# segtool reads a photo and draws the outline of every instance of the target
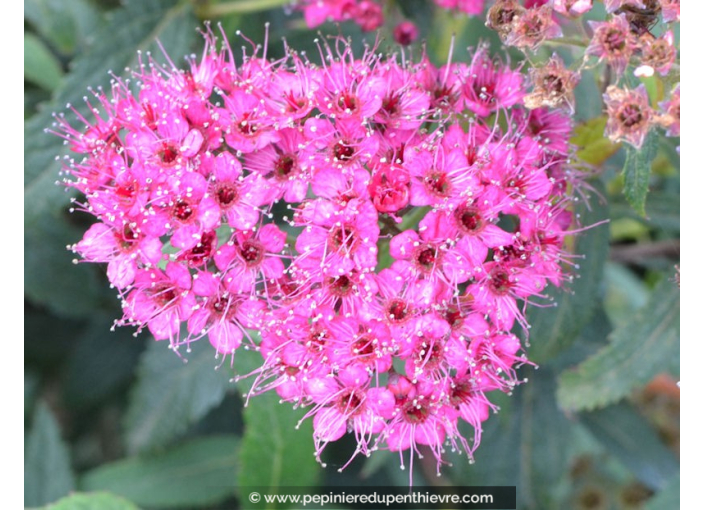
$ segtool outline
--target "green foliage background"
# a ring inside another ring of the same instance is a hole
[[[282,36],[294,47],[314,55],[313,35],[296,15],[289,16],[271,2],[229,2],[238,11],[211,17],[207,11],[217,2],[146,0],[25,0],[25,506],[58,510],[91,509],[250,508],[240,500],[239,487],[355,485],[408,485],[409,474],[398,469],[398,458],[385,452],[354,461],[342,474],[336,472],[354,450],[350,441],[329,446],[324,470],[314,461],[310,420],[296,430],[301,415],[271,396],[254,398],[245,408],[240,394],[248,388],[231,382],[233,372],[227,364],[219,367],[207,345],[195,345],[187,364],[145,334],[135,337],[125,328],[110,333],[111,322],[122,313],[101,267],[74,263],[65,246],[79,240],[91,220],[85,215],[68,213],[70,195],[55,185],[61,164],[54,157],[66,154],[60,139],[44,132],[68,102],[84,115],[86,87],[108,87],[110,75],[136,65],[138,49],[163,60],[157,38],[177,64],[181,55],[197,52],[202,42],[196,30],[206,18],[221,23],[232,41],[240,27],[252,41],[264,41],[264,24],[269,21],[270,57],[283,55]],[[577,91],[577,153],[594,171],[589,202],[578,205],[584,226],[610,220],[579,235],[574,244],[579,277],[566,289],[552,291],[557,307],[532,310],[529,357],[541,367],[521,369],[529,381],[509,397],[500,395],[501,412],[487,421],[475,465],[457,457],[438,480],[422,462],[412,474],[415,485],[517,485],[520,509],[671,509],[679,506],[679,392],[672,387],[679,374],[679,290],[673,279],[679,255],[679,156],[672,140],[653,133],[641,152],[616,146],[604,138],[599,86],[602,69],[597,67],[584,75]],[[480,21],[433,9],[429,0],[409,0],[397,3],[419,26],[430,56],[437,64],[446,61],[452,33],[456,34],[454,61],[466,58],[465,48],[485,39],[500,47]],[[323,26],[321,33],[346,33],[360,49],[365,36],[354,26]],[[664,83],[652,78],[647,83],[653,105],[663,99]],[[243,352],[236,361],[242,368],[255,361]],[[559,49],[568,62],[579,54],[572,48]]]

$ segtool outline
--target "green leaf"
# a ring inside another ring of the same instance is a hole
[[[44,39],[51,43],[61,54],[68,55],[82,48],[89,42],[90,34],[95,34],[100,22],[100,16],[93,2],[86,0],[24,0],[24,16]]]
[[[576,339],[569,348],[564,350],[557,356],[551,359],[547,366],[558,373],[568,367],[574,367],[588,357],[596,353],[600,349],[608,344],[607,338],[613,329],[608,316],[603,306],[599,306],[592,317]]]
[[[43,510],[138,510],[138,507],[129,501],[116,495],[105,492],[95,492],[93,493],[75,493],[43,508]]]
[[[626,147],[627,152],[626,161],[623,169],[624,181],[624,193],[626,198],[635,211],[641,216],[646,217],[645,206],[646,196],[647,196],[652,163],[657,153],[659,138],[657,134],[653,130],[648,134],[642,147],[638,149],[631,146]]]
[[[526,371],[529,381],[518,388],[507,404],[502,405],[498,415],[492,416],[484,423],[481,444],[475,453],[475,463],[468,465],[465,459],[456,459],[446,473],[456,485],[517,485],[517,508],[547,510],[566,508],[562,503],[567,493],[567,476],[569,469],[570,449],[574,442],[575,430],[554,401],[554,373],[542,368],[536,371],[530,369]]]
[[[133,336],[134,328],[129,327],[117,328],[111,332],[112,319],[106,314],[94,314],[94,318],[83,333],[74,342],[75,346],[68,360],[65,375],[64,394],[66,403],[73,408],[81,409],[102,403],[119,389],[125,386],[135,374],[135,366],[145,346],[145,337],[137,339]],[[166,357],[172,353],[163,353]]]
[[[606,116],[601,116],[591,119],[577,126],[570,141],[573,144],[578,147],[577,156],[578,158],[592,165],[601,165],[614,154],[618,151],[620,145],[612,142],[604,136],[604,131],[606,126],[607,120]]]
[[[529,355],[531,360],[540,364],[548,361],[565,349],[575,340],[592,315],[599,300],[604,264],[608,254],[609,231],[606,225],[596,225],[608,217],[608,208],[593,198],[590,206],[581,201],[575,212],[578,216],[580,224],[589,228],[577,236],[572,252],[584,257],[575,259],[579,267],[574,269],[575,277],[573,283],[568,283],[562,288],[551,288],[545,292],[556,302],[557,307],[532,307],[527,314],[528,321],[531,325]],[[602,187],[595,183],[595,186],[599,191]]]
[[[650,199],[648,202],[648,217],[645,218],[639,215],[625,202],[615,202],[611,204],[612,217],[617,218],[625,217],[635,219],[644,224],[667,231],[680,232],[680,195],[676,193],[654,190],[649,193]]]
[[[62,266],[55,266],[52,262],[65,245],[79,241],[82,235],[80,230],[56,223],[58,212],[68,205],[69,195],[59,186],[55,185],[61,165],[55,157],[65,151],[62,138],[44,132],[53,122],[51,110],[63,109],[67,103],[73,104],[76,109],[89,116],[83,99],[87,87],[109,87],[111,69],[119,73],[127,66],[135,66],[138,57],[137,50],[154,51],[155,59],[164,61],[156,41],[157,37],[172,54],[174,62],[180,62],[181,56],[189,52],[196,33],[196,21],[187,2],[175,3],[169,0],[157,0],[146,2],[139,0],[128,0],[123,8],[114,11],[106,27],[96,35],[94,45],[73,62],[71,73],[67,74],[52,103],[41,112],[25,123],[25,255],[25,282],[30,299],[36,303],[51,307],[55,313],[75,316],[89,313],[81,299],[96,301],[95,282],[87,285],[87,280],[79,275],[74,268],[69,269],[71,257],[66,254],[58,259]],[[74,299],[80,301],[74,308]],[[57,227],[61,233],[53,232]]]
[[[24,32],[24,79],[45,89],[51,91],[56,89],[61,82],[63,73],[59,62],[51,53],[40,39],[33,34]]]
[[[604,307],[612,324],[616,327],[624,326],[631,323],[634,313],[646,305],[649,294],[649,290],[644,281],[626,267],[618,263],[608,262],[605,269],[606,291],[604,302]]]
[[[680,476],[678,473],[677,476],[667,482],[661,491],[657,493],[654,497],[647,501],[642,510],[651,510],[676,509],[680,508]]]
[[[229,365],[216,358],[214,350],[205,338],[192,344],[190,353],[182,353],[183,359],[168,349],[168,342],[150,341],[147,349],[142,356],[137,371],[137,381],[132,392],[125,420],[126,441],[129,452],[141,452],[165,445],[184,432],[223,400],[230,384],[228,371]]]
[[[626,396],[636,387],[646,383],[659,373],[670,368],[672,359],[679,356],[680,302],[679,289],[674,282],[665,279],[654,290],[646,306],[639,310],[629,323],[615,330],[610,337],[610,344],[585,361],[575,369],[563,372],[559,378],[558,401],[563,408],[569,410],[587,410],[607,405]]]
[[[74,255],[67,250],[66,246],[80,240],[84,234],[81,229],[69,223],[68,219],[58,211],[49,211],[41,217],[25,213],[25,235],[24,239],[25,269],[24,280],[26,297],[34,303],[43,305],[56,315],[75,318],[87,317],[94,313],[97,308],[111,308],[115,301],[103,269],[96,264],[73,264]]]
[[[305,413],[304,409],[292,410],[292,403],[279,403],[279,398],[273,391],[250,399],[244,413],[245,429],[239,461],[240,468],[239,487],[240,500],[248,494],[247,488],[257,488],[275,494],[280,487],[293,486],[315,486],[321,469],[314,457],[312,419],[305,420],[297,429],[297,424]],[[264,508],[266,502],[262,501],[250,508]]]
[[[78,484],[83,491],[106,490],[124,497],[140,506],[169,509],[217,504],[233,495],[236,477],[238,438],[234,436],[224,435],[192,440],[159,455],[129,458],[99,467],[85,474]]]
[[[25,441],[24,486],[24,503],[26,507],[44,505],[66,495],[74,489],[74,478],[71,468],[68,449],[62,441],[59,427],[50,410],[44,403],[40,402],[36,410],[32,427]]]
[[[620,460],[642,482],[654,490],[662,489],[671,478],[676,475],[679,469],[678,463],[673,453],[664,446],[657,434],[642,416],[635,411],[631,405],[622,403],[596,411],[579,414],[580,420],[608,452]]]

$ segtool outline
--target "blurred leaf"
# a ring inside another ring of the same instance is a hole
[[[575,101],[576,109],[575,118],[582,122],[597,118],[604,113],[603,104],[601,100],[600,73],[600,68],[582,70],[581,77],[574,91],[576,100]],[[582,61],[583,57],[583,51],[577,51],[571,50],[572,64],[577,65],[576,60]],[[595,3],[592,11],[599,9],[603,5]],[[602,21],[605,15],[603,12],[601,16],[596,18]],[[585,15],[584,19],[591,17],[591,12]],[[603,138],[603,129],[601,133]]]
[[[640,79],[644,84],[646,88],[648,95],[650,104],[655,105],[662,101],[663,101],[665,92],[664,85],[662,80],[658,74],[654,74],[653,76],[647,77],[641,77]]]
[[[633,320],[633,315],[639,309],[646,305],[649,294],[649,290],[640,278],[625,266],[611,262],[607,262],[605,269],[607,287],[604,302],[604,307],[612,324],[616,327],[625,326]]]
[[[42,103],[48,101],[50,98],[50,92],[35,86],[25,84],[24,93],[24,119],[26,120],[33,116]]]
[[[63,215],[50,212],[40,217],[26,213],[24,245],[25,263],[24,284],[25,294],[33,303],[44,305],[57,315],[74,318],[91,316],[99,307],[109,307],[115,302],[103,269],[96,264],[72,264],[74,256],[65,247],[80,240],[84,234],[80,229],[68,223]],[[25,207],[31,206],[26,203]]]
[[[608,217],[608,208],[601,204],[592,203],[589,208],[582,200],[575,211],[581,225],[589,228],[576,237],[573,252],[584,257],[576,259],[579,267],[574,269],[575,277],[573,283],[568,283],[562,288],[551,287],[545,293],[553,298],[558,307],[532,307],[526,315],[531,327],[529,352],[531,360],[539,364],[547,361],[558,354],[572,343],[593,314],[601,291],[604,264],[608,254],[609,231],[606,225],[595,225]],[[599,191],[602,187],[595,183],[595,186]]]
[[[517,508],[543,510],[561,510],[564,506],[561,501],[567,492],[566,479],[569,469],[569,453],[574,440],[575,430],[554,401],[554,374],[549,370],[541,369],[529,372],[529,382],[517,388],[508,405],[502,405],[498,416],[490,416],[484,425],[481,444],[475,453],[476,462],[470,465],[457,458],[447,473],[455,485],[517,485]]]
[[[217,367],[221,362],[216,359],[215,352],[207,340],[204,339],[191,344],[192,352],[182,354],[186,361],[167,348],[168,342],[150,341],[140,360],[137,370],[137,381],[133,388],[125,421],[127,449],[131,452],[142,452],[167,444],[206,414],[223,400],[229,385],[228,365]]]
[[[169,509],[202,505],[212,505],[224,500],[233,495],[236,475],[238,439],[234,436],[214,436],[190,441],[158,455],[129,458],[99,467],[85,474],[80,481],[80,489],[87,491],[106,490],[124,497],[140,506]]]
[[[612,216],[616,218],[623,217],[627,217],[636,219],[642,223],[668,231],[680,232],[680,195],[676,193],[654,190],[649,193],[650,199],[648,202],[648,215],[646,219],[638,215],[629,205],[624,202],[614,201],[611,206],[612,210]]]
[[[41,40],[33,34],[24,32],[24,79],[45,89],[51,91],[57,88],[61,81],[63,73],[59,62],[51,53]]]
[[[144,338],[137,339],[133,337],[134,328],[116,328],[114,332],[109,330],[112,322],[108,315],[96,314],[91,323],[77,340],[66,370],[64,391],[66,402],[73,407],[82,408],[100,403],[118,388],[126,384],[134,374],[139,355],[144,349]],[[166,357],[172,353],[163,353]]]
[[[607,119],[604,115],[591,119],[577,126],[571,139],[570,142],[578,147],[577,156],[580,159],[592,165],[601,165],[614,154],[615,154],[621,146],[612,142],[604,135]]]
[[[633,318],[631,322],[615,330],[610,337],[610,344],[585,361],[574,370],[569,370],[562,373],[559,378],[558,401],[563,408],[569,410],[587,410],[607,405],[620,399],[629,394],[632,389],[648,382],[656,375],[670,367],[672,357],[679,357],[680,305],[679,289],[675,283],[665,279],[654,290],[647,304]]]
[[[105,492],[97,492],[93,493],[74,493],[54,503],[43,508],[43,510],[138,510],[138,507],[129,501],[116,495]]]
[[[40,401],[36,410],[31,430],[25,440],[24,479],[24,503],[25,507],[44,505],[66,495],[74,489],[74,480],[68,450],[62,441],[59,427],[47,405]]]
[[[647,501],[642,510],[651,510],[676,509],[680,508],[680,477],[679,473],[677,475],[667,482],[661,491],[656,494],[653,498]]]
[[[629,203],[638,214],[644,217],[646,216],[645,207],[646,196],[647,196],[652,163],[657,153],[659,138],[657,134],[654,130],[649,133],[644,142],[642,147],[638,149],[628,145],[626,149],[627,155],[623,171],[624,177],[624,193]]]
[[[24,0],[24,16],[46,40],[53,44],[58,51],[65,55],[71,54],[88,41],[89,34],[94,33],[100,21],[100,16],[93,2],[85,0]]]
[[[668,481],[677,474],[679,468],[678,463],[672,452],[666,448],[648,422],[628,404],[622,403],[596,411],[579,414],[580,420],[608,452],[620,460],[642,483],[655,490],[662,489]]]
[[[28,422],[27,417],[31,414],[37,394],[37,392],[39,385],[39,376],[34,372],[25,368],[24,377],[24,410],[25,422]]]
[[[245,430],[239,460],[240,473],[239,478],[239,491],[241,496],[245,494],[244,489],[255,487],[275,493],[279,487],[294,486],[315,486],[321,469],[314,456],[312,419],[307,419],[297,428],[297,423],[305,413],[304,409],[291,410],[292,403],[279,403],[279,397],[273,391],[251,398],[244,412]],[[262,501],[257,505],[252,505],[252,508],[263,508],[266,502]]]

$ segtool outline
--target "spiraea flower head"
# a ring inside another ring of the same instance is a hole
[[[78,128],[60,115],[54,129],[83,160],[67,162],[65,185],[82,193],[73,208],[94,215],[96,222],[71,249],[86,262],[106,263],[108,278],[122,299],[124,316],[116,323],[148,331],[179,354],[193,342],[209,342],[222,363],[249,348],[262,355],[248,397],[274,390],[282,400],[305,408],[313,424],[316,456],[321,459],[326,445],[351,433],[357,443],[353,456],[383,449],[420,456],[422,448],[433,453],[440,470],[446,445],[471,457],[479,443],[494,391],[508,392],[520,382],[515,370],[528,361],[513,325],[527,332],[526,306],[543,299],[545,286],[565,282],[571,197],[563,175],[569,163],[570,118],[560,110],[524,110],[524,75],[480,46],[466,60],[469,64],[433,65],[425,54],[417,63],[370,48],[357,57],[344,39],[320,42],[321,61],[316,65],[289,48],[285,58],[271,62],[254,52],[235,62],[227,39],[220,42],[208,28],[205,52],[184,71],[144,60],[133,74],[136,92],[118,78],[109,93],[95,92],[93,121],[80,117]],[[639,144],[651,116],[642,92],[608,90],[611,136]],[[540,105],[570,104],[574,78],[556,58],[532,76]],[[370,2],[326,0],[301,4],[310,23],[329,17],[354,15],[373,25],[376,14]],[[515,1],[504,0],[492,8],[491,18],[502,25],[525,11]],[[461,436],[464,421],[474,430],[472,442]]]

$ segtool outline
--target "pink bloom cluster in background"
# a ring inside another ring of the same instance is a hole
[[[122,298],[124,316],[117,324],[145,329],[177,351],[196,341],[208,341],[223,359],[246,347],[262,354],[250,395],[274,390],[283,400],[309,409],[318,459],[326,445],[350,432],[358,441],[354,456],[380,449],[417,454],[424,444],[434,453],[439,470],[447,443],[471,457],[493,405],[489,398],[493,391],[509,392],[520,382],[515,369],[527,361],[515,329],[527,332],[526,307],[542,302],[547,284],[559,286],[569,277],[563,271],[570,258],[563,244],[574,222],[570,207],[581,178],[568,164],[571,119],[562,110],[524,109],[524,76],[479,47],[466,62],[436,67],[426,57],[415,63],[380,55],[372,47],[357,59],[342,39],[321,47],[325,62],[317,66],[290,49],[285,59],[273,62],[255,54],[236,61],[226,40],[221,49],[208,31],[202,56],[183,71],[143,62],[130,81],[116,78],[110,91],[94,93],[94,117],[75,127],[60,115],[55,129],[80,158],[65,160],[65,183],[83,194],[74,205],[98,220],[72,248],[84,261],[107,264],[108,278]],[[473,438],[459,432],[461,421],[474,428]]]

